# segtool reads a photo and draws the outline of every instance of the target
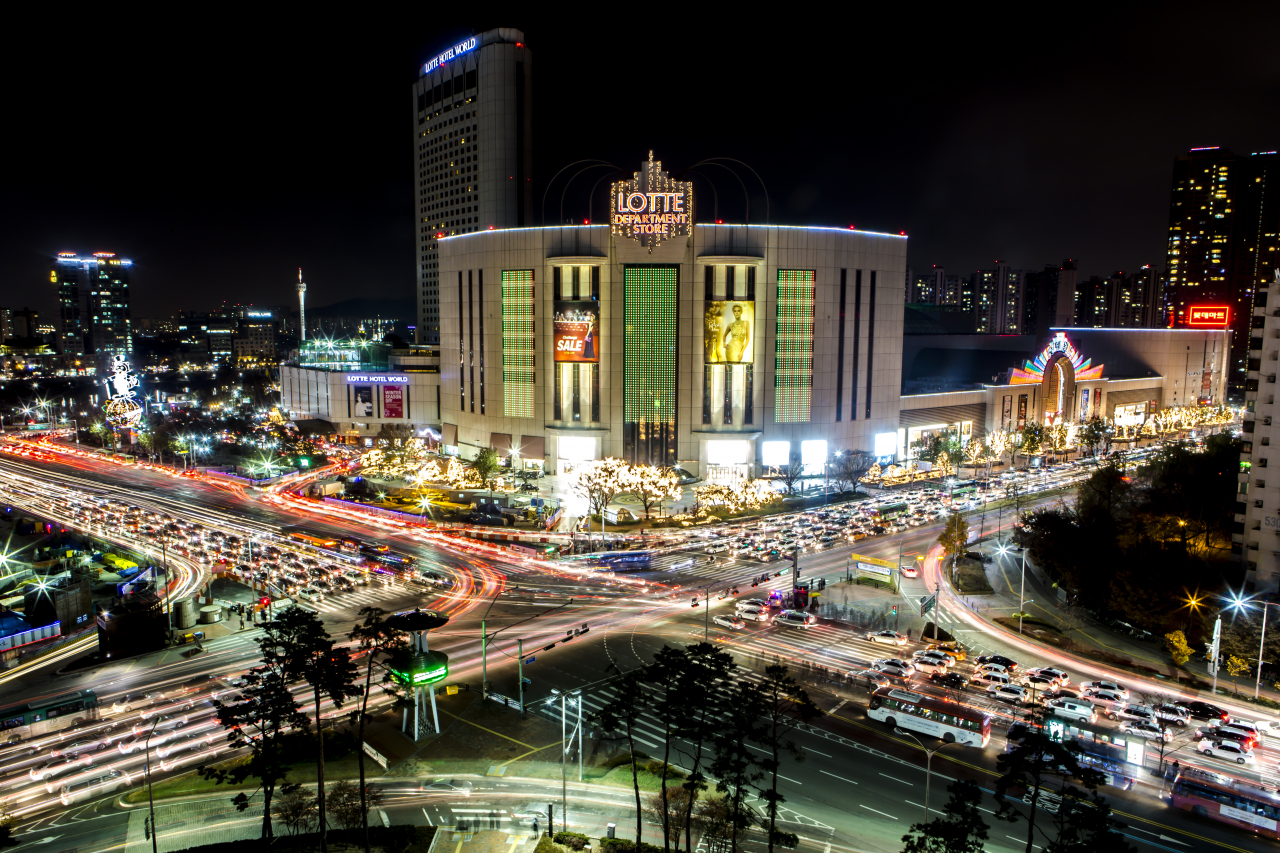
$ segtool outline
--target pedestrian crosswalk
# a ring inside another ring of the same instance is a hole
[[[353,592],[338,592],[319,601],[308,601],[297,599],[296,603],[299,607],[321,613],[344,613],[353,612],[367,606],[386,606],[388,599],[401,597],[420,591],[426,593],[428,589],[413,583],[396,583],[392,584],[358,589]]]

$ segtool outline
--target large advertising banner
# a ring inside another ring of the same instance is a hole
[[[383,418],[404,418],[403,408],[404,387],[396,385],[383,386]]]
[[[372,386],[368,385],[353,385],[352,389],[354,404],[354,415],[362,417],[372,417],[374,414],[373,395]]]
[[[1005,395],[1002,402],[1001,431],[1009,429],[1012,421],[1012,395]]]
[[[1018,396],[1017,423],[1016,429],[1020,431],[1026,427],[1027,423],[1028,395],[1023,394]]]
[[[554,341],[554,361],[561,362],[595,363],[599,361],[598,335],[599,323],[599,305],[593,301],[555,301],[554,306],[553,333]]]
[[[743,364],[752,362],[754,323],[754,301],[713,301],[706,303],[704,319],[704,355],[706,364]]]

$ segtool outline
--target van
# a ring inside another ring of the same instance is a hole
[[[1047,706],[1053,715],[1078,722],[1095,723],[1097,718],[1095,709],[1091,703],[1083,700],[1063,698],[1050,701]]]
[[[817,617],[811,614],[807,614],[799,611],[785,610],[778,615],[774,621],[774,625],[795,627],[808,628],[817,621]]]
[[[130,783],[129,774],[121,770],[109,770],[100,775],[93,776],[61,787],[60,798],[63,805],[67,806],[94,796],[114,793]]]

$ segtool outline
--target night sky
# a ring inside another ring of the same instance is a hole
[[[909,5],[901,18],[862,13],[795,21],[786,6],[720,5],[727,18],[689,17],[676,5],[651,17],[638,6],[625,18],[610,18],[610,4],[593,4],[570,16],[565,5],[525,4],[504,15],[492,4],[466,4],[477,17],[442,18],[430,3],[418,14],[362,20],[309,12],[305,19],[215,15],[198,23],[67,22],[66,38],[11,31],[6,57],[6,166],[0,187],[0,306],[53,309],[47,259],[58,251],[114,251],[135,260],[133,316],[155,316],[237,301],[292,304],[296,266],[307,273],[309,306],[374,294],[409,299],[414,289],[413,81],[421,61],[467,34],[500,25],[522,28],[534,53],[535,189],[571,160],[600,157],[632,171],[651,147],[672,172],[709,156],[747,161],[765,178],[775,223],[831,225],[909,233],[911,262],[918,270],[935,263],[964,274],[999,259],[1034,270],[1073,256],[1085,275],[1162,263],[1172,158],[1194,146],[1219,145],[1243,152],[1280,148],[1280,6],[1163,4],[1136,13],[1113,3],[1091,18],[1083,7],[1018,7],[985,23],[970,16],[941,20],[925,5]],[[741,191],[727,174],[719,180],[722,219],[741,222]],[[565,218],[585,216],[585,195],[571,192]],[[698,219],[711,217],[710,193],[698,192]],[[763,195],[752,199],[752,222],[764,221]],[[548,222],[558,218],[558,187],[548,201]]]

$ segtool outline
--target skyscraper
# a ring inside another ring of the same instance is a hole
[[[57,288],[59,320],[56,332],[61,355],[132,353],[132,344],[129,293],[129,273],[132,262],[109,252],[99,252],[90,257],[80,257],[76,253],[67,252],[57,255],[49,278]]]
[[[1027,272],[1025,279],[1023,332],[1047,339],[1050,328],[1060,328],[1073,325],[1075,297],[1077,285],[1077,265],[1074,259],[1065,259],[1061,265],[1048,265],[1040,272]]]
[[[461,41],[423,63],[413,89],[415,120],[418,341],[440,343],[438,238],[481,230],[532,225],[532,57],[521,30],[500,27]]]
[[[1228,148],[1196,148],[1175,159],[1171,187],[1165,302],[1176,326],[1188,324],[1188,308],[1199,305],[1229,306],[1232,335],[1228,382],[1237,395],[1244,387],[1255,293],[1270,282],[1280,258],[1280,175],[1275,151],[1236,156]]]

